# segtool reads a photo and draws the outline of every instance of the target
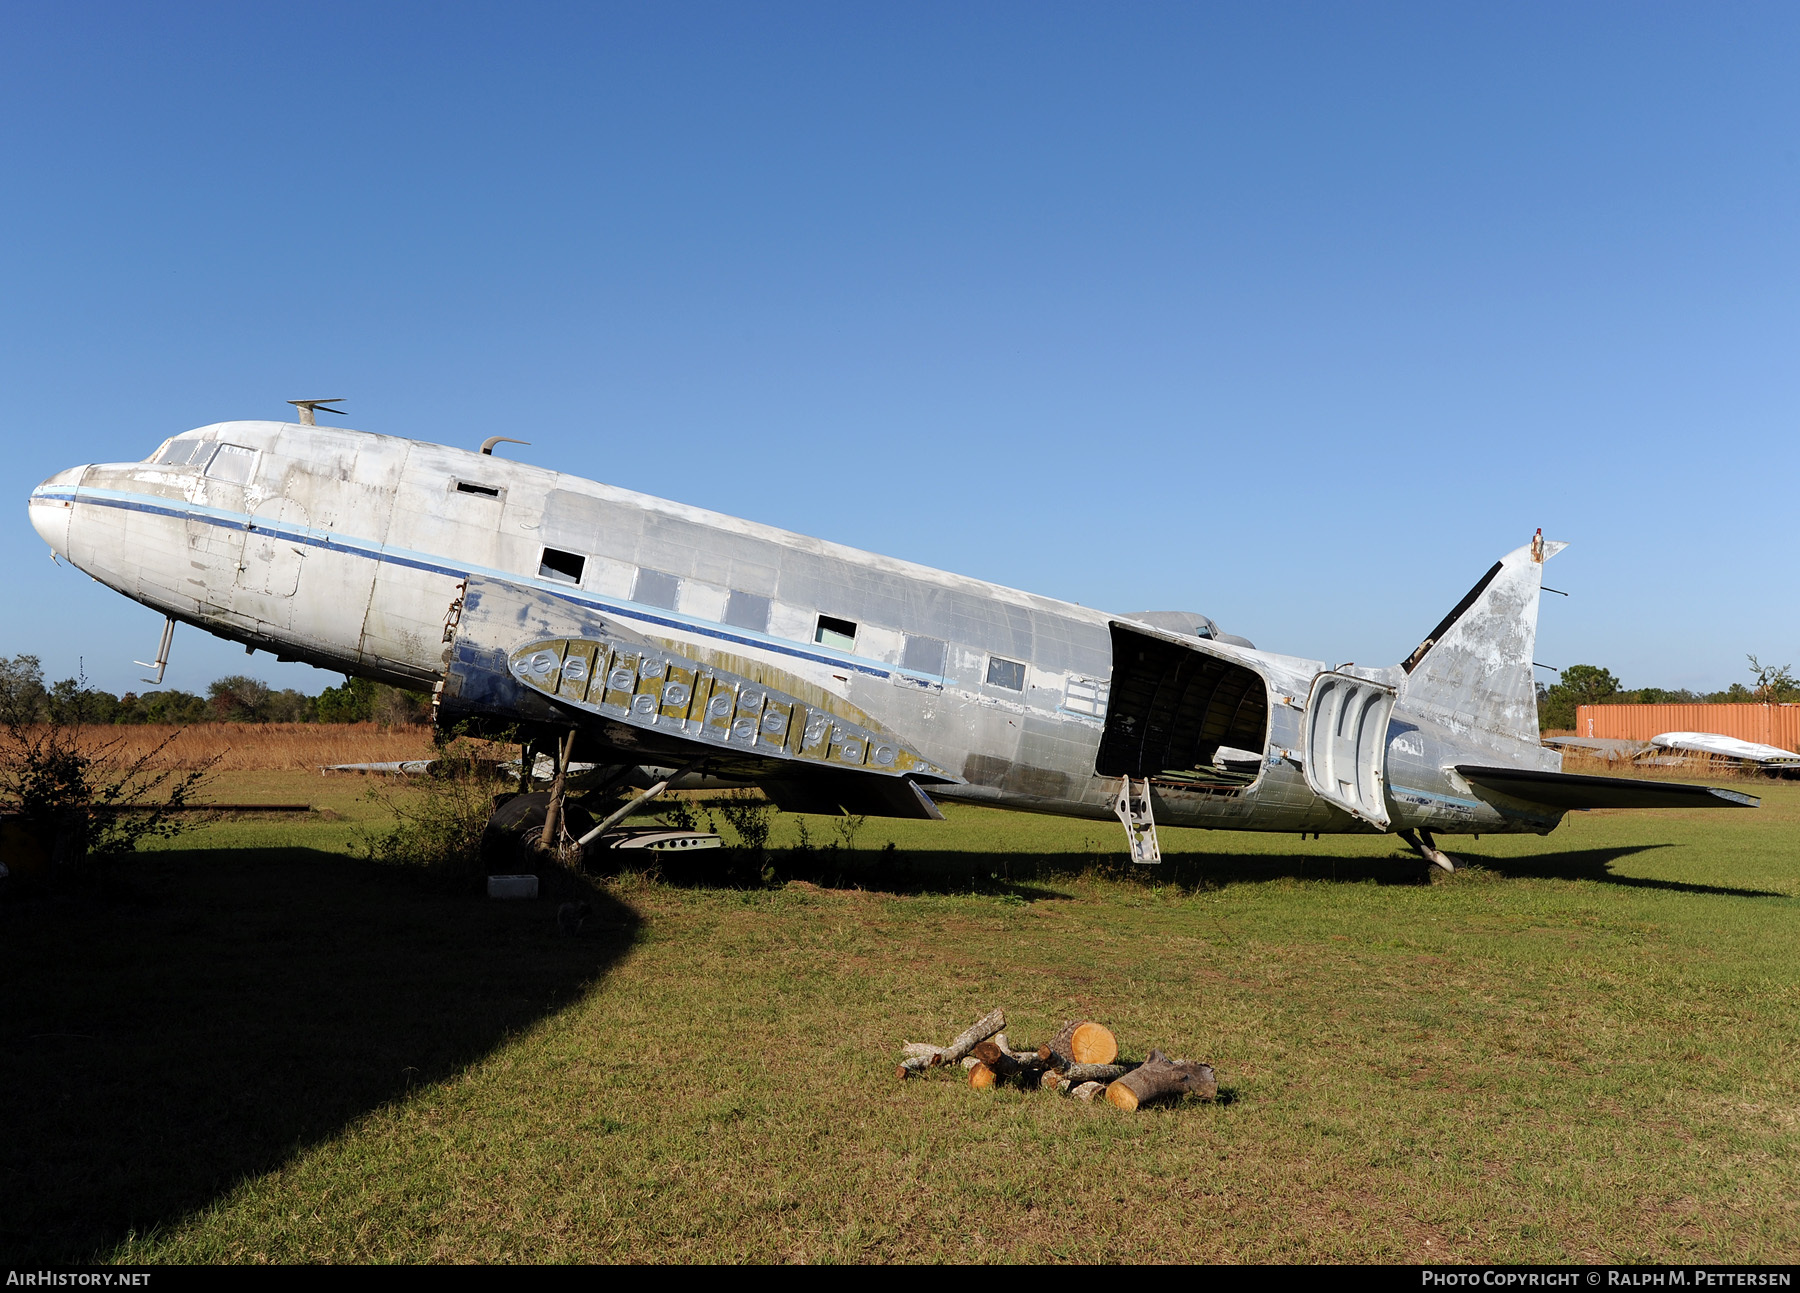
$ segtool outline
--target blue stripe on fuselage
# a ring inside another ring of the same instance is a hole
[[[480,575],[536,588],[573,605],[604,611],[628,619],[833,667],[844,667],[877,678],[891,678],[896,671],[878,663],[806,651],[772,638],[733,632],[702,622],[664,617],[634,603],[615,603],[572,593],[563,585],[475,565],[447,565],[442,558],[405,549],[384,549],[367,541],[309,527],[267,523],[242,513],[196,505],[176,506],[156,497],[83,486],[76,490],[34,490],[31,499],[86,503],[184,520],[195,520],[222,528],[266,533],[287,541],[458,578]]]

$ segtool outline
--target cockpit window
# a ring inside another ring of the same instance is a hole
[[[255,451],[244,447],[228,444],[220,444],[205,468],[204,474],[210,478],[236,483],[244,483],[249,480],[255,457]]]
[[[155,459],[156,465],[169,465],[180,466],[189,465],[195,458],[201,448],[205,446],[205,441],[190,438],[186,439],[178,438],[168,442]]]

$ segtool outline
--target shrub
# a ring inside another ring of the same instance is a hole
[[[204,784],[215,760],[184,771],[153,766],[179,731],[132,757],[122,753],[123,737],[97,741],[89,733],[90,718],[100,710],[82,679],[69,680],[46,693],[35,657],[18,656],[0,665],[0,791],[29,833],[47,843],[54,840],[52,882],[61,881],[86,855],[115,856],[131,852],[148,840],[173,836],[187,824],[178,814]]]
[[[367,795],[394,815],[394,825],[383,833],[363,836],[362,844],[371,862],[405,868],[431,884],[455,891],[479,890],[487,869],[483,857],[483,837],[494,809],[495,795],[505,787],[491,762],[474,757],[470,743],[458,733],[437,741],[437,754],[423,777],[395,785],[378,784]]]

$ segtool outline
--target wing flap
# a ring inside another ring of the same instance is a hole
[[[1456,764],[1456,771],[1474,785],[1532,803],[1565,810],[1681,808],[1760,807],[1759,797],[1709,786],[1501,767]]]

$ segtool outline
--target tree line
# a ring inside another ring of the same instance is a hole
[[[139,724],[190,725],[211,722],[266,723],[347,723],[372,721],[388,725],[421,724],[431,721],[431,704],[428,696],[355,677],[312,696],[294,689],[275,689],[249,676],[232,675],[210,683],[204,696],[173,688],[117,695],[90,686],[81,678],[68,678],[46,685],[39,658],[25,654],[0,659],[0,720],[88,725]]]
[[[1700,693],[1684,689],[1671,690],[1654,687],[1627,689],[1609,669],[1581,663],[1559,672],[1557,683],[1537,685],[1540,731],[1572,730],[1576,724],[1578,706],[1593,704],[1766,703],[1800,703],[1800,686],[1788,665],[1763,666],[1753,654],[1748,659],[1752,683],[1735,682],[1723,691]]]
[[[205,697],[174,688],[114,695],[71,677],[46,686],[39,658],[23,654],[0,659],[0,719],[15,716],[26,722],[76,722],[86,725],[135,724],[189,725],[208,722],[273,723],[345,723],[373,721],[387,725],[424,724],[431,720],[429,696],[355,677],[312,696],[293,689],[274,689],[254,678],[235,674],[210,683]],[[1800,687],[1789,666],[1765,666],[1749,656],[1751,683],[1734,682],[1726,690],[1707,693],[1649,687],[1627,689],[1609,669],[1584,663],[1562,670],[1555,683],[1538,685],[1540,730],[1567,730],[1575,727],[1577,707],[1584,704],[1759,703],[1800,703]]]

